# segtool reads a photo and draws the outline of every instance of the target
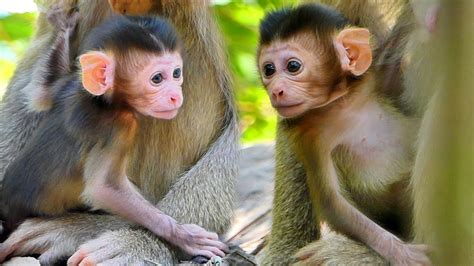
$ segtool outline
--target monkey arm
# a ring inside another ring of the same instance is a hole
[[[306,183],[306,174],[301,164],[297,160],[287,138],[284,131],[279,129],[276,142],[276,165],[275,188],[272,212],[272,229],[267,250],[261,265],[283,264],[284,265],[293,262],[293,254],[300,248],[319,237],[318,222],[313,212]]]
[[[233,211],[235,178],[237,173],[239,149],[238,144],[238,124],[233,113],[232,113],[221,134],[196,164],[177,180],[165,197],[158,203],[158,207],[163,211],[181,223],[194,223],[204,227],[205,229],[219,233],[223,233],[228,228]],[[196,204],[188,204],[193,201]],[[195,208],[195,206],[200,206],[200,208]]]
[[[124,140],[121,140],[117,145],[104,148],[94,147],[88,156],[86,161],[84,173],[85,183],[85,189],[82,196],[87,202],[95,208],[100,208],[109,211],[126,219],[132,221],[149,229],[156,234],[169,239],[169,235],[164,235],[172,230],[170,226],[176,222],[156,208],[141,195],[133,186],[125,174],[125,168],[126,160],[124,154],[126,150],[119,150],[124,148]]]
[[[314,154],[312,158],[322,158],[315,162],[306,164],[308,172],[308,185],[313,199],[313,203],[316,208],[320,210],[331,226],[338,231],[358,239],[365,243],[391,262],[397,262],[397,260],[405,257],[409,251],[405,249],[405,245],[402,241],[370,219],[352,205],[343,195],[339,187],[338,180],[338,176],[329,152],[327,155],[322,157]],[[321,150],[316,151],[321,153]]]

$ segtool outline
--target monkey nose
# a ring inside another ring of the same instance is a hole
[[[283,97],[284,95],[284,90],[282,89],[276,89],[278,90],[273,90],[272,93],[273,98],[278,99]]]
[[[180,107],[182,103],[181,98],[178,96],[169,96],[169,103],[174,106],[176,107]]]

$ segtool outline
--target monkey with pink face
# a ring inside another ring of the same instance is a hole
[[[182,88],[183,74],[182,46],[176,31],[163,19],[148,17],[113,17],[92,30],[82,45],[79,58],[80,68],[76,71],[67,71],[68,38],[73,32],[75,16],[69,18],[73,23],[64,23],[65,31],[60,31],[42,72],[45,77],[35,93],[37,102],[42,100],[35,106],[43,106],[48,113],[22,152],[7,168],[3,182],[2,191],[4,210],[2,214],[8,229],[12,230],[26,218],[38,216],[56,216],[69,211],[87,209],[101,209],[143,226],[190,255],[201,255],[209,258],[216,255],[224,257],[227,246],[218,240],[218,235],[193,224],[181,224],[148,202],[135,188],[126,175],[128,158],[141,124],[148,117],[168,120],[175,117],[183,102]],[[20,247],[8,239],[0,247],[0,262]],[[69,259],[70,264],[79,264],[83,258],[81,254],[76,254]]]
[[[418,124],[417,120],[402,113],[395,104],[381,94],[384,84],[378,77],[384,74],[372,64],[374,57],[370,41],[371,35],[368,29],[354,26],[336,10],[316,4],[307,4],[292,9],[288,8],[269,13],[262,22],[260,28],[260,46],[258,52],[258,65],[261,78],[273,106],[281,116],[278,125],[276,149],[276,174],[272,232],[263,264],[268,265],[292,262],[297,251],[320,237],[319,223],[324,220],[332,229],[362,242],[374,250],[389,262],[396,265],[428,265],[427,246],[409,243],[411,230],[412,206],[409,187],[410,177],[414,159],[414,146]],[[319,263],[310,259],[321,250],[310,244],[296,255],[300,261],[309,265]]]

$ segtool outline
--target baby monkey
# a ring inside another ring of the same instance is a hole
[[[27,217],[60,215],[68,211],[84,209],[102,209],[143,226],[190,255],[213,256],[224,256],[227,246],[218,240],[218,235],[193,224],[181,224],[155,207],[140,194],[126,176],[127,160],[143,119],[150,117],[169,120],[175,117],[183,102],[182,90],[183,76],[182,69],[181,44],[176,32],[166,21],[158,18],[117,16],[110,19],[92,30],[80,49],[79,70],[63,73],[55,68],[60,63],[66,66],[69,53],[67,42],[75,23],[61,23],[69,29],[59,29],[56,41],[42,72],[49,75],[42,87],[38,85],[37,100],[47,100],[52,97],[51,104],[40,104],[35,106],[44,106],[47,111],[44,119],[32,138],[17,159],[12,162],[6,170],[1,193],[5,206],[2,214],[6,221],[7,228],[13,229]],[[10,254],[13,248],[8,246],[8,240],[0,246],[0,263]],[[63,77],[53,77],[53,73],[61,73]],[[77,19],[74,14],[70,19]]]
[[[278,187],[297,177],[290,178],[278,173],[295,173],[300,162],[304,171],[314,215],[320,220],[326,221],[333,229],[362,241],[392,263],[398,265],[429,264],[425,245],[410,245],[401,240],[409,238],[412,204],[408,188],[410,172],[412,167],[414,139],[416,135],[416,121],[404,116],[392,106],[390,102],[377,94],[377,89],[380,85],[371,68],[372,54],[369,31],[364,28],[353,27],[339,12],[319,5],[310,4],[291,9],[284,9],[267,14],[260,27],[261,40],[258,55],[258,67],[272,104],[281,116],[278,127],[277,158],[277,187],[282,191],[289,186]],[[283,197],[276,198],[273,211],[279,215],[298,210],[297,206],[289,206],[293,201]],[[275,220],[272,230],[286,230],[290,240],[293,233],[284,228],[291,228],[291,221]],[[310,246],[296,255],[303,261],[317,251]],[[283,247],[277,247],[272,251],[273,243],[289,243],[279,239],[270,240],[269,255]],[[311,214],[299,214],[295,217],[312,217]],[[285,191],[284,195],[291,197],[294,191]],[[287,155],[294,154],[297,163]],[[277,261],[266,261],[271,264]]]

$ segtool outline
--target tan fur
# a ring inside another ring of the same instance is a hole
[[[431,245],[431,258],[436,265],[470,265],[474,263],[473,251],[474,235],[466,229],[472,227],[472,215],[466,214],[466,210],[472,210],[472,186],[468,185],[472,174],[472,165],[465,167],[472,162],[472,112],[468,110],[472,104],[472,75],[468,74],[474,61],[467,36],[472,36],[472,27],[464,27],[473,13],[474,7],[471,1],[456,2],[432,0],[434,1],[414,1],[419,23],[415,23],[411,6],[405,6],[386,44],[395,44],[399,49],[387,49],[384,56],[380,56],[381,64],[392,64],[402,57],[405,68],[404,107],[416,116],[423,117],[418,135],[417,151],[411,183],[414,203],[414,241]],[[372,250],[344,236],[331,233],[326,237],[300,250],[296,256],[300,257],[307,256],[307,265],[385,265],[386,263]],[[439,28],[430,36],[422,24],[426,10],[419,10],[433,5],[441,4],[441,15]],[[459,48],[453,50],[447,49],[448,45]],[[301,213],[301,208],[296,207],[296,214]],[[461,60],[452,60],[456,55]],[[293,223],[288,219],[287,226]],[[290,249],[294,247],[286,243]],[[461,15],[460,10],[466,10]],[[447,83],[446,76],[450,77]]]
[[[186,99],[177,118],[172,121],[147,120],[140,129],[128,170],[133,182],[149,200],[158,204],[159,209],[182,223],[196,223],[208,230],[221,233],[227,228],[232,214],[234,177],[236,173],[238,130],[226,57],[213,17],[205,1],[155,1],[155,6],[160,6],[157,10],[174,24],[184,40],[185,56],[183,93]],[[88,243],[92,245],[99,234],[110,240],[101,254],[107,254],[102,260],[114,258],[114,262],[125,264],[141,263],[145,259],[166,264],[177,262],[176,251],[145,230],[129,228],[128,224],[112,216],[98,216],[82,214],[73,218],[66,217],[48,220],[35,220],[26,222],[15,235],[20,239],[35,232],[36,236],[29,240],[28,246],[15,254],[29,254],[41,245],[44,256],[40,257],[43,263],[54,261],[58,256],[71,255],[81,244]],[[21,90],[25,86],[37,60],[49,45],[49,28],[44,21],[44,16],[40,16],[39,29],[29,53],[19,65],[15,75],[10,84],[0,110],[0,178],[8,164],[19,152],[41,118],[41,114],[28,114],[26,107],[21,100],[24,96]],[[111,14],[107,0],[92,1],[79,0],[80,20],[77,35],[70,49],[77,52],[80,42],[89,30]],[[51,232],[61,224],[66,225],[61,233]],[[110,231],[120,227],[121,231]]]
[[[75,178],[74,182],[63,182],[63,184],[55,184],[56,187],[61,187],[61,189],[55,193],[50,193],[41,201],[43,202],[38,202],[39,207],[38,205],[37,209],[44,213],[52,215],[60,214],[65,212],[82,204],[79,199],[82,192],[84,188],[84,183],[82,177],[78,176],[80,177]],[[51,204],[52,202],[56,203],[61,202],[64,204]]]
[[[412,264],[429,264],[425,246],[403,242],[410,239],[411,205],[409,185],[409,177],[413,165],[415,140],[419,121],[414,117],[407,117],[387,98],[379,94],[379,88],[384,82],[377,76],[385,74],[376,67],[356,82],[337,84],[346,88],[347,94],[332,102],[328,96],[328,105],[308,105],[318,93],[325,94],[321,88],[308,85],[311,79],[304,70],[300,74],[290,77],[287,85],[284,74],[261,79],[269,92],[283,83],[285,90],[281,101],[300,103],[293,109],[296,116],[286,119],[280,120],[278,133],[284,136],[277,139],[277,149],[283,149],[286,154],[294,152],[294,157],[277,157],[278,163],[287,169],[285,177],[277,170],[273,226],[268,248],[263,263],[267,265],[292,262],[291,255],[314,235],[318,237],[317,229],[295,227],[303,217],[314,217],[308,223],[317,223],[323,219],[334,229],[366,244],[387,260],[397,265]],[[335,246],[331,246],[331,241],[319,240],[303,248],[295,258],[306,265],[317,263],[338,263],[346,264],[351,261],[337,260],[338,254],[334,254],[334,259],[328,256],[345,242],[341,235]],[[260,48],[259,63],[275,63],[278,69],[285,54],[278,51],[286,44],[275,42]],[[356,246],[353,259],[363,259],[354,263],[385,262],[379,258],[370,258],[372,252],[364,252],[364,245],[352,245],[350,240],[348,245]],[[300,185],[307,186],[307,190],[288,185],[279,188],[279,183],[296,182]],[[298,207],[302,202],[301,197],[312,204],[313,211]],[[294,58],[308,58],[307,54],[289,48]],[[291,236],[298,230],[309,231],[297,240]],[[313,68],[317,63],[303,61],[305,68]],[[288,176],[297,174],[296,169],[305,172],[303,176]],[[299,198],[297,205],[287,197]],[[325,60],[319,54],[312,61]],[[383,35],[378,44],[383,44],[387,34]],[[372,19],[374,26],[377,18],[365,18],[366,22]],[[332,71],[330,75],[337,76],[337,71]],[[370,257],[364,261],[363,253]],[[267,50],[273,51],[273,59]],[[312,75],[316,80],[321,78],[317,75]],[[340,256],[345,260],[349,256]],[[279,192],[285,197],[278,197]]]

